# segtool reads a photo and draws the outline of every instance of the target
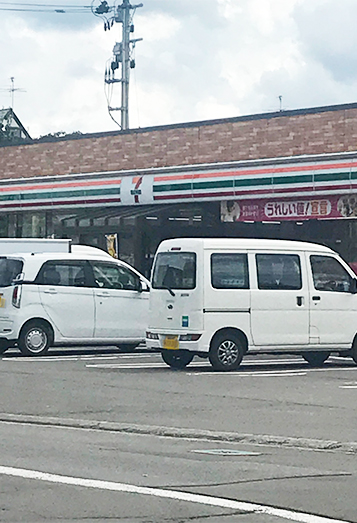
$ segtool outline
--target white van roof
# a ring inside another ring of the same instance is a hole
[[[239,238],[177,238],[163,241],[159,246],[159,250],[171,250],[176,248],[187,249],[191,249],[200,245],[200,248],[214,250],[229,250],[233,249],[252,250],[276,250],[287,251],[291,250],[298,251],[310,251],[322,253],[334,253],[334,251],[328,247],[313,243],[291,240],[269,239]]]

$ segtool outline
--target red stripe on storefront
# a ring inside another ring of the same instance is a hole
[[[188,179],[192,180],[196,179],[218,177],[216,178],[250,175],[269,174],[273,176],[275,174],[291,172],[297,172],[295,173],[310,171],[313,173],[315,171],[338,169],[347,169],[353,167],[357,167],[357,162],[345,162],[344,163],[324,164],[320,165],[310,164],[305,166],[297,165],[299,166],[264,168],[250,169],[245,169],[230,171],[220,171],[201,173],[193,173],[178,175],[177,174],[162,176],[159,175],[154,177],[154,182],[187,180]]]
[[[56,206],[61,205],[84,204],[88,205],[91,204],[114,203],[121,203],[121,198],[117,199],[112,199],[90,200],[80,200],[58,201],[32,202],[16,203],[0,203],[0,209],[5,207],[6,208],[41,207]]]

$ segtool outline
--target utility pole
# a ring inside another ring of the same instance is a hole
[[[143,4],[131,5],[129,0],[122,0],[122,4],[116,7],[110,7],[105,0],[93,12],[96,16],[100,16],[104,21],[104,29],[108,30],[112,27],[114,23],[122,23],[122,41],[116,43],[113,49],[113,56],[110,63],[105,72],[105,84],[111,86],[114,84],[121,83],[121,103],[120,107],[112,107],[108,98],[108,111],[113,120],[116,121],[111,114],[114,111],[120,111],[121,115],[121,121],[120,126],[123,131],[129,129],[129,89],[130,69],[135,67],[135,61],[132,57],[136,42],[141,41],[143,38],[133,39],[129,38],[134,31],[134,26],[132,22],[136,9],[143,6]],[[118,69],[120,73],[120,78],[116,78],[115,73]]]

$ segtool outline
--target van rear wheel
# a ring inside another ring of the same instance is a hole
[[[323,365],[330,355],[330,352],[321,352],[318,351],[314,352],[307,352],[302,354],[302,356],[311,366],[318,367]]]
[[[209,359],[212,366],[215,370],[222,371],[229,371],[237,369],[241,362],[244,354],[244,346],[240,338],[235,334],[231,332],[227,332],[218,335],[212,340],[209,355]]]
[[[172,368],[177,370],[185,368],[193,359],[194,355],[188,351],[182,350],[178,350],[174,351],[170,350],[163,350],[162,353],[162,358],[164,362]]]
[[[45,354],[48,350],[51,342],[51,336],[49,328],[43,323],[36,321],[32,321],[25,325],[22,330],[18,342],[18,346],[20,350],[23,355],[32,356],[37,356]]]

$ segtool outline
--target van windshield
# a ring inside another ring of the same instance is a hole
[[[152,287],[158,289],[194,289],[196,285],[196,254],[187,252],[170,252],[166,253],[159,253],[156,258],[155,264],[153,269],[152,282]]]
[[[5,287],[11,285],[16,276],[22,272],[23,262],[19,260],[8,258],[0,257],[0,287]]]

